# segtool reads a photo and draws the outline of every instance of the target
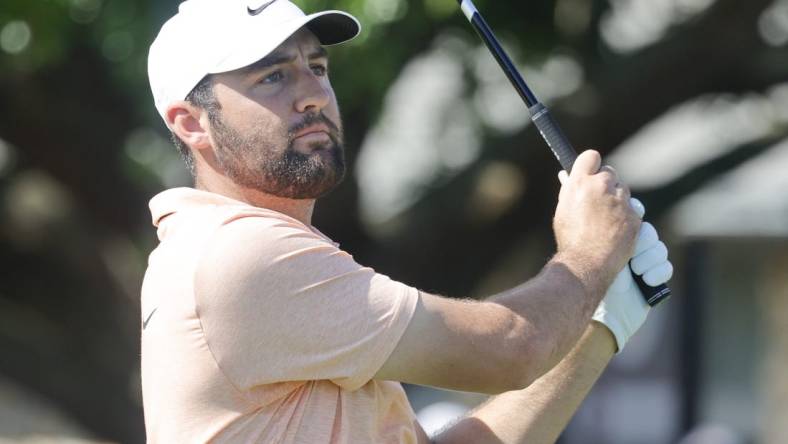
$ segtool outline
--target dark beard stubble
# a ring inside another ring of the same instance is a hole
[[[301,122],[285,131],[281,129],[271,131],[266,135],[266,127],[260,126],[259,131],[243,134],[223,122],[220,111],[212,110],[209,115],[215,141],[217,160],[227,176],[239,185],[267,193],[279,197],[293,199],[317,199],[327,194],[340,184],[345,174],[345,164],[342,131],[322,113],[307,114]],[[309,154],[298,152],[294,147],[294,136],[296,132],[316,123],[324,123],[329,129],[330,142],[313,142],[309,144]]]

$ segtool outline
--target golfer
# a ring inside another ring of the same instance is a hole
[[[599,153],[587,150],[578,159],[570,175],[561,174],[562,186],[553,222],[558,251],[537,276],[522,285],[482,301],[462,301],[429,294],[366,268],[310,223],[316,200],[338,186],[345,172],[341,118],[329,77],[329,59],[325,46],[348,41],[360,32],[358,21],[344,12],[328,11],[307,15],[288,0],[187,0],[161,30],[149,51],[149,77],[155,104],[193,174],[195,187],[166,190],[151,200],[150,207],[160,243],[151,254],[142,289],[142,385],[148,443],[545,443],[554,441],[609,360],[645,320],[648,309],[624,265],[633,257],[633,267],[652,286],[668,281],[673,270],[652,226],[643,223],[612,168],[600,167]],[[428,438],[420,426],[401,386],[401,382],[498,395],[437,436]]]

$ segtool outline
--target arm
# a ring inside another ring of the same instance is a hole
[[[391,380],[458,390],[496,394],[525,387],[552,367],[567,353],[580,337],[605,289],[589,288],[597,285],[584,277],[586,273],[569,259],[556,256],[543,269],[540,274],[526,283],[485,301],[459,301],[422,292],[414,316],[395,350],[376,375],[374,379]]]
[[[579,157],[571,174],[563,183],[554,222],[558,252],[537,277],[518,287],[482,302],[458,301],[422,293],[414,315],[402,338],[375,378],[453,389],[494,394],[525,387],[558,363],[577,342],[606,289],[630,256],[640,221],[629,205],[629,192],[619,185],[614,172],[603,168],[599,173],[599,154],[588,150]]]
[[[650,308],[635,284],[629,269],[624,267],[609,290],[594,316],[595,321],[588,326],[583,337],[562,362],[526,389],[507,393],[493,399],[438,437],[437,443],[467,442],[484,443],[550,443],[555,441],[616,350],[621,350],[629,338],[644,322]],[[658,285],[667,282],[672,274],[672,265],[667,258],[667,249],[663,243],[658,241],[656,230],[650,224],[644,223],[641,228],[631,268],[651,284]],[[423,432],[420,436],[421,442],[429,442]]]
[[[581,339],[564,360],[558,365],[526,389],[508,392],[493,398],[432,440],[437,444],[468,443],[512,444],[516,443],[543,444],[554,443],[578,407],[615,353],[616,344],[609,330],[599,323],[592,322]]]

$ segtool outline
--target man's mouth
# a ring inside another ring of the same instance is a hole
[[[316,125],[311,125],[299,131],[295,134],[293,138],[296,139],[307,136],[310,138],[320,138],[324,136],[329,137],[331,133],[329,128],[323,124],[314,124]]]

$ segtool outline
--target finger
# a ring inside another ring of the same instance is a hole
[[[567,172],[565,170],[561,170],[558,174],[558,179],[562,186],[566,184],[567,181],[569,176]]]
[[[630,198],[630,205],[635,211],[641,219],[644,217],[645,213],[645,208],[641,201],[635,198]]]
[[[617,196],[618,196],[623,200],[628,202],[631,197],[631,196],[629,188],[625,185],[619,183],[618,185],[617,183],[614,189]],[[633,211],[634,213],[634,208]]]
[[[665,262],[658,266],[647,271],[643,276],[644,282],[650,286],[654,287],[665,283],[671,279],[673,272],[673,265],[669,262]]]
[[[600,167],[599,172],[605,172],[611,175],[615,178],[616,182],[618,182],[618,176],[617,171],[613,166],[609,165],[604,165]]]
[[[570,176],[579,175],[593,175],[599,171],[601,164],[601,156],[596,150],[586,150],[578,156],[572,168]]]
[[[654,246],[659,240],[658,234],[655,228],[648,222],[643,222],[641,225],[637,240],[633,257],[634,257]]]
[[[662,263],[667,262],[668,256],[668,252],[667,248],[663,242],[657,242],[657,244],[640,254],[635,256],[631,261],[631,268],[635,273],[640,275],[644,274],[651,269],[656,267]]]
[[[621,185],[619,182],[618,177],[615,171],[612,167],[606,165],[601,167],[597,173],[598,176],[604,179],[605,182],[611,189],[619,187]]]

